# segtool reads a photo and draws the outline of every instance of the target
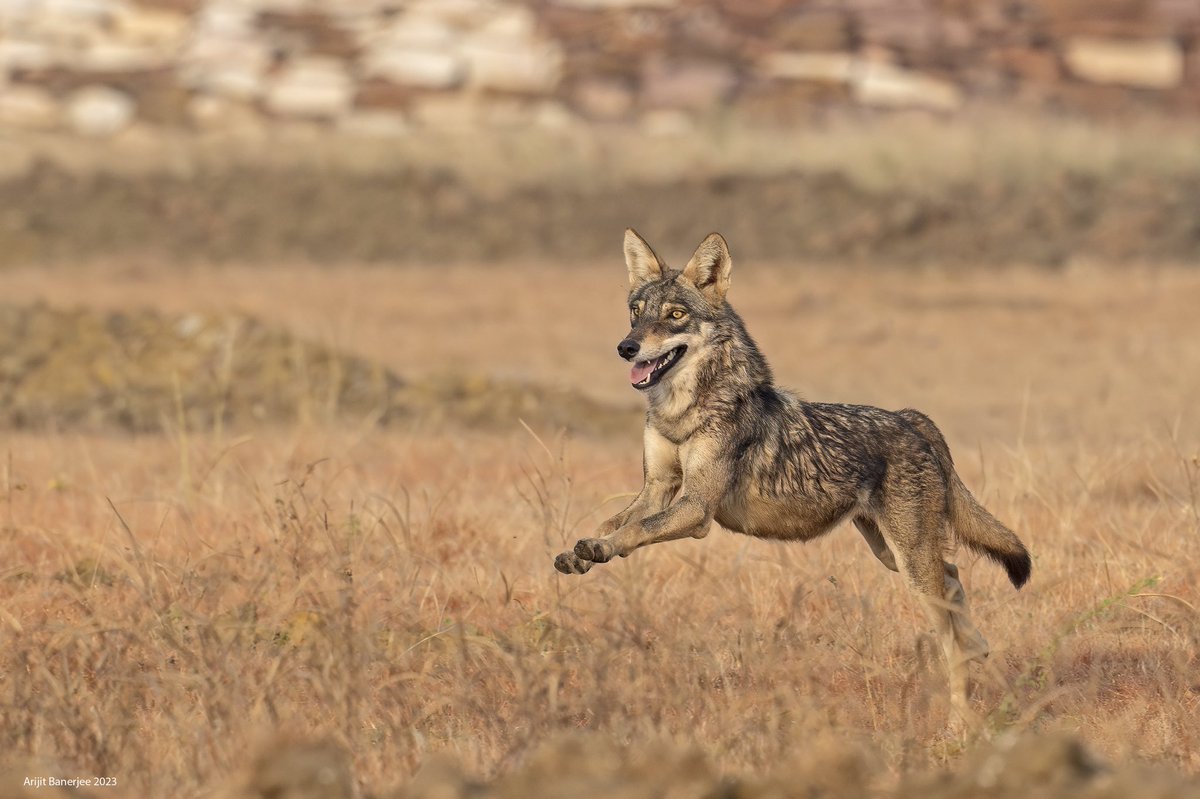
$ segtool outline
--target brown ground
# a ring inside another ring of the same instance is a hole
[[[833,258],[906,264],[1061,265],[1079,257],[1115,261],[1200,259],[1200,229],[1191,210],[1200,204],[1200,179],[1194,173],[1166,177],[1114,174],[1099,177],[1063,170],[1051,171],[1026,184],[1010,177],[975,179],[918,190],[869,190],[839,173],[788,173],[763,177],[714,175],[609,186],[540,185],[506,187],[490,194],[459,173],[410,168],[362,175],[334,170],[219,169],[194,175],[77,176],[43,164],[26,176],[0,181],[4,249],[0,250],[0,267],[30,263],[69,262],[101,252],[182,263],[304,260],[328,265],[351,261],[421,264],[467,261],[577,260],[599,258],[611,251],[611,233],[635,220],[653,240],[685,246],[684,232],[719,228],[749,255],[765,258]]]
[[[576,579],[555,574],[551,557],[585,533],[639,484],[637,424],[608,438],[533,436],[514,423],[496,432],[311,424],[139,436],[62,432],[7,434],[0,486],[5,559],[0,569],[0,750],[38,758],[37,774],[116,776],[123,795],[200,795],[249,759],[248,751],[278,732],[332,739],[349,751],[358,784],[375,794],[404,783],[437,752],[456,756],[473,780],[506,779],[536,749],[570,731],[596,736],[596,768],[641,769],[648,752],[697,749],[713,775],[752,783],[828,752],[866,752],[870,790],[884,792],[944,768],[1011,773],[980,741],[946,737],[938,658],[918,607],[851,530],[807,546],[767,543],[719,532],[702,541],[661,545]],[[992,671],[977,669],[974,703],[989,731],[1058,730],[1080,735],[1104,758],[1145,760],[1200,775],[1200,596],[1194,543],[1200,530],[1200,336],[1195,335],[1200,273],[1182,268],[955,271],[766,264],[740,257],[736,236],[733,299],[785,383],[814,398],[923,408],[944,428],[967,484],[1026,540],[1035,558],[1032,584],[1017,594],[993,565],[959,554],[977,622],[993,644]],[[6,271],[5,301],[207,312],[233,308],[416,377],[465,369],[580,389],[606,402],[629,402],[624,369],[611,350],[624,331],[622,264],[614,258],[580,267],[271,268],[164,271],[150,263]],[[553,762],[574,768],[567,743]]]
[[[5,138],[0,160],[0,267],[95,260],[97,254],[177,264],[313,262],[332,265],[359,262],[418,264],[541,260],[561,263],[610,257],[614,231],[635,223],[656,245],[684,247],[714,228],[738,243],[742,256],[781,259],[840,259],[866,264],[1061,265],[1091,258],[1113,263],[1200,260],[1200,156],[1194,122],[1151,115],[1121,122],[1016,113],[1010,108],[977,108],[953,117],[902,114],[841,118],[775,130],[716,119],[686,136],[649,137],[633,129],[496,130],[487,136],[436,132],[382,140],[348,137],[298,125],[264,137],[210,134],[152,136],[137,129],[108,141],[81,141],[41,133]]]

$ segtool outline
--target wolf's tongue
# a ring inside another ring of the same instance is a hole
[[[631,384],[637,384],[641,382],[651,373],[654,362],[638,362],[633,365],[630,374],[630,378]]]

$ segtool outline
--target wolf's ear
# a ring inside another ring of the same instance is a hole
[[[663,277],[663,266],[654,252],[646,241],[631,227],[625,230],[624,245],[624,251],[629,277],[631,291],[646,283],[658,280]]]
[[[729,288],[732,263],[727,244],[721,235],[715,232],[708,235],[699,246],[683,270],[682,276],[690,280],[713,305],[721,305]]]

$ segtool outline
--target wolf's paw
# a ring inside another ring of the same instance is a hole
[[[554,563],[555,569],[564,574],[584,574],[592,567],[593,563],[581,559],[573,552],[565,552],[556,556]]]
[[[605,539],[579,539],[574,548],[574,554],[583,560],[595,563],[607,563],[614,555],[612,543]]]

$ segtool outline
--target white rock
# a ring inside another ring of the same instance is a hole
[[[470,38],[462,44],[462,52],[468,66],[468,81],[474,87],[520,92],[539,93],[553,89],[558,83],[561,76],[563,60],[561,50],[556,43],[542,42],[510,42],[498,37],[481,36]]]
[[[345,66],[340,60],[329,58],[311,58],[298,60],[282,72],[268,89],[265,98],[266,108],[277,115],[316,118],[330,118],[342,115],[351,107],[354,97],[355,87]]]
[[[413,0],[408,6],[409,13],[434,16],[450,22],[459,27],[468,27],[476,25],[500,6],[495,0]]]
[[[26,39],[0,38],[0,71],[9,71],[15,69],[42,69],[55,65],[58,61],[54,48],[44,42]]]
[[[456,34],[454,28],[441,18],[427,14],[415,14],[409,13],[403,15],[373,37],[372,45],[376,42],[381,46],[391,48],[432,49],[445,48],[453,45]]]
[[[132,71],[145,70],[169,66],[172,62],[171,52],[145,46],[109,41],[101,41],[93,44],[78,54],[71,62],[72,66],[85,71]]]
[[[21,31],[25,36],[49,45],[64,48],[64,55],[70,56],[77,48],[107,39],[109,35],[105,27],[106,23],[103,19],[86,16],[77,16],[53,14],[43,10],[21,23]]]
[[[266,43],[252,38],[206,35],[195,39],[181,58],[178,70],[179,79],[185,86],[214,94],[237,99],[253,99],[262,95],[265,85],[265,74],[271,59]]]
[[[554,0],[555,4],[572,7],[590,9],[617,9],[640,8],[668,8],[680,5],[679,0]]]
[[[0,0],[0,22],[10,22],[22,20],[32,14],[39,3],[39,0]]]
[[[253,33],[257,14],[252,8],[225,3],[210,2],[201,9],[195,18],[195,26],[198,31],[219,36],[241,36]]]
[[[62,17],[76,17],[99,21],[111,19],[119,13],[127,5],[119,0],[43,0],[39,3],[40,11],[45,14]]]
[[[411,126],[405,116],[398,112],[379,110],[363,110],[354,112],[342,118],[339,122],[338,129],[349,135],[367,138],[389,138],[406,135],[411,132]]]
[[[152,9],[139,6],[131,6],[120,10],[116,17],[114,28],[115,32],[121,39],[129,42],[162,47],[174,47],[181,43],[191,24],[190,18],[180,13],[158,9]]]
[[[126,128],[133,120],[136,109],[134,100],[123,92],[104,86],[89,86],[78,90],[68,97],[66,110],[67,118],[72,128],[80,135],[97,138],[111,136]]]
[[[462,58],[449,51],[392,49],[372,51],[363,61],[362,69],[365,76],[379,78],[395,83],[426,88],[451,88],[461,83],[465,73],[465,65]]]
[[[1097,83],[1159,89],[1171,88],[1179,85],[1183,78],[1184,62],[1180,46],[1176,41],[1168,39],[1124,40],[1078,37],[1068,41],[1064,53],[1065,64],[1073,74],[1081,79]]]
[[[240,134],[263,132],[264,124],[260,115],[248,104],[225,98],[206,95],[198,95],[190,99],[187,108],[188,116],[195,126],[201,129]]]
[[[961,104],[962,98],[958,88],[949,82],[875,61],[859,61],[852,73],[852,86],[855,99],[863,104],[891,108],[921,108],[940,111],[953,110]]]
[[[226,66],[216,67],[206,72],[201,83],[201,87],[213,94],[233,99],[250,100],[261,96],[265,90],[265,77],[262,70],[252,66],[231,64]]]
[[[507,6],[499,8],[479,26],[479,31],[489,36],[501,37],[510,40],[529,40],[535,36],[537,25],[536,16],[532,10],[523,6]]]
[[[30,86],[0,86],[0,126],[38,130],[48,130],[58,127],[62,119],[62,113],[58,104],[50,94],[42,89]]]
[[[314,7],[320,7],[320,3],[309,0],[236,0],[237,4],[243,5],[256,12],[298,12]]]
[[[759,70],[765,77],[783,79],[832,83],[850,83],[859,61],[852,56],[844,53],[798,52],[781,51],[768,54],[759,65]]]

